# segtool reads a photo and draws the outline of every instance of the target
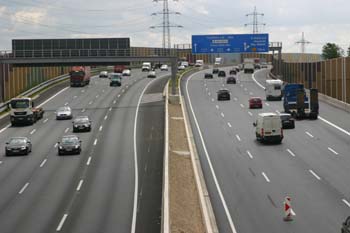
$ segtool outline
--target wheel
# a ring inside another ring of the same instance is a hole
[[[29,153],[29,149],[27,148],[25,152],[25,155],[28,155]]]
[[[6,150],[5,155],[6,156],[10,156],[10,155]]]
[[[293,122],[291,128],[294,129],[295,127],[295,122]]]
[[[60,151],[58,151],[58,155],[60,156],[64,154]]]

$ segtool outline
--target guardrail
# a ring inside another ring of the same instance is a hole
[[[146,54],[141,54],[139,50],[135,48],[131,48],[129,49],[64,49],[44,50],[26,50],[0,51],[0,58],[6,59],[11,58],[63,58],[86,57],[124,57],[149,56],[177,56],[177,49],[161,49],[163,48],[152,49],[146,52]]]
[[[64,74],[64,75],[59,76],[41,83],[38,85],[20,94],[19,96],[26,96],[34,94],[48,87],[49,86],[56,84],[69,78],[69,76],[68,74]],[[0,113],[6,110],[10,100],[0,105]],[[92,70],[92,73],[95,73],[99,71],[99,69],[96,69]]]

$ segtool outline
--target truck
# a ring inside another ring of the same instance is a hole
[[[40,119],[43,118],[44,112],[44,110],[40,107],[36,107],[35,108],[33,99],[29,97],[20,97],[16,98],[12,98],[9,103],[10,115],[10,119],[12,127],[13,126],[24,124],[28,124],[31,125],[33,124]]]
[[[223,58],[219,57],[217,57],[216,56],[214,65],[222,65],[223,63]]]
[[[269,80],[266,80],[265,95],[266,93],[266,100],[270,101],[271,100],[281,100],[282,98],[282,89],[283,81],[279,79],[273,79]]]
[[[255,59],[253,58],[245,58],[244,60],[243,67],[244,73],[254,73],[255,67]]]
[[[141,70],[142,68],[142,72],[149,72],[152,68],[151,62],[144,62],[143,61],[142,66]]]
[[[283,101],[284,111],[291,114],[293,118],[300,119],[317,119],[319,112],[318,93],[318,89],[314,88],[310,88],[310,102],[307,95],[303,84],[298,84],[292,83],[284,85],[283,94]]]
[[[202,67],[204,65],[204,61],[202,60],[196,60],[195,67]]]
[[[125,65],[115,65],[113,71],[114,69],[114,73],[122,73],[123,71],[124,69],[125,71],[126,67]]]
[[[91,75],[91,68],[88,66],[73,66],[71,69],[70,73],[69,71],[70,77],[70,86],[73,87],[77,86],[80,87],[84,86],[89,84]]]

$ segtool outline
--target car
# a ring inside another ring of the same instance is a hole
[[[186,68],[184,65],[180,65],[178,68],[179,71],[187,69]]]
[[[228,89],[220,89],[217,93],[217,99],[218,101],[223,100],[230,100],[230,93]]]
[[[229,76],[226,80],[226,83],[229,84],[236,84],[236,78],[232,76],[230,78]]]
[[[124,71],[123,69],[122,76],[131,76],[131,70],[129,69],[125,69]]]
[[[149,71],[149,72],[147,76],[149,78],[156,78],[156,72],[153,70]]]
[[[240,72],[240,70],[239,66],[234,66],[233,69],[237,71],[235,72],[238,73]]]
[[[79,116],[75,118],[72,123],[73,123],[73,132],[82,132],[80,131],[90,132],[92,127],[92,123],[88,116]]]
[[[121,86],[122,84],[122,75],[118,73],[112,73],[110,76],[110,82],[109,86]]]
[[[61,140],[57,143],[58,147],[58,155],[71,154],[80,154],[82,149],[81,148],[81,140],[75,135],[64,135],[66,136],[62,136]]]
[[[260,67],[261,69],[260,64],[254,64],[254,69],[260,69]]]
[[[219,69],[218,68],[214,68],[212,71],[212,74],[218,74],[219,73]]]
[[[213,75],[210,73],[205,73],[204,78],[207,79],[213,79]]]
[[[287,113],[281,113],[279,114],[281,119],[282,124],[282,128],[285,129],[294,129],[295,127],[295,122],[294,118],[292,118],[291,114]]]
[[[161,72],[162,71],[168,71],[168,65],[164,64],[160,67]]]
[[[261,68],[268,68],[268,64],[266,62],[262,62],[261,64]]]
[[[230,75],[236,75],[237,73],[236,69],[231,69],[229,72]]]
[[[218,73],[218,77],[226,77],[226,72],[222,70],[221,69]]]
[[[108,78],[108,72],[106,71],[101,71],[99,75],[99,78]]]
[[[32,150],[32,145],[30,140],[26,137],[11,137],[8,142],[6,142],[5,150],[5,154],[6,156],[15,155],[28,155]]]
[[[261,108],[263,107],[262,103],[262,99],[259,97],[250,97],[249,102],[249,107],[250,109],[257,108]]]
[[[58,108],[56,112],[56,120],[59,120],[72,119],[73,117],[72,111],[70,107],[68,106],[65,106]]]

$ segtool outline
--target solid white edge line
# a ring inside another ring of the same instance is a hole
[[[322,121],[331,126],[337,129],[347,135],[350,136],[350,132],[342,128],[335,124],[320,116],[318,116],[318,119],[322,120]],[[263,89],[265,90],[265,87],[258,82],[255,78],[255,72],[252,77],[252,78],[258,86],[259,86]],[[257,72],[259,72],[258,70]]]
[[[29,185],[28,181],[21,189],[18,193],[18,194],[22,194],[27,188]]]
[[[42,167],[46,164],[47,160],[48,159],[44,159],[40,165],[40,167]]]
[[[68,216],[68,214],[64,214],[57,228],[56,227],[56,231],[61,231],[62,228]]]
[[[154,79],[148,83],[144,88],[139,98],[138,103],[136,109],[135,117],[134,122],[134,153],[135,173],[135,180],[134,197],[134,201],[133,212],[131,229],[131,233],[135,233],[136,229],[137,206],[138,204],[138,164],[137,145],[137,135],[136,137],[137,129],[137,122],[139,109],[141,104],[142,98],[145,92],[150,85],[158,79]]]
[[[339,153],[335,151],[335,150],[330,147],[328,147],[328,150],[335,154],[335,155],[339,155]]]
[[[287,152],[294,157],[296,157],[294,153],[289,149],[286,149]]]
[[[76,191],[80,191],[81,188],[84,181],[82,178],[79,182],[78,187],[77,185]]]
[[[253,159],[254,158],[250,151],[246,151],[248,155],[250,158],[251,159]]]
[[[349,207],[350,207],[350,203],[345,199],[342,199],[343,202]]]
[[[310,169],[309,171],[316,179],[321,180],[321,179],[314,171]]]
[[[87,161],[86,165],[89,166],[91,162],[92,158],[91,156],[90,156]]]
[[[269,184],[270,182],[270,180],[264,172],[262,172],[262,174],[265,179]]]
[[[165,119],[165,129],[164,133],[165,133],[164,139],[165,143],[164,148],[164,163],[163,190],[163,199],[162,204],[163,208],[162,213],[163,217],[162,218],[162,225],[163,233],[170,233],[170,220],[169,201],[170,197],[169,190],[169,121],[168,117],[169,117],[168,103],[169,81],[168,81],[165,87]],[[180,97],[181,99],[181,95],[180,93]]]
[[[192,74],[186,81],[186,92],[188,99],[190,109],[199,135],[201,140],[202,146],[206,156],[206,158],[208,162],[210,170],[212,174],[213,178],[215,184],[220,198],[226,215],[228,221],[231,229],[232,233],[237,233],[236,229],[233,222],[231,215],[228,208],[224,197],[220,186],[218,181],[210,158],[204,140],[202,133],[200,128],[195,114],[193,108],[191,100],[188,89],[188,85],[189,81],[193,78],[195,74]]]

